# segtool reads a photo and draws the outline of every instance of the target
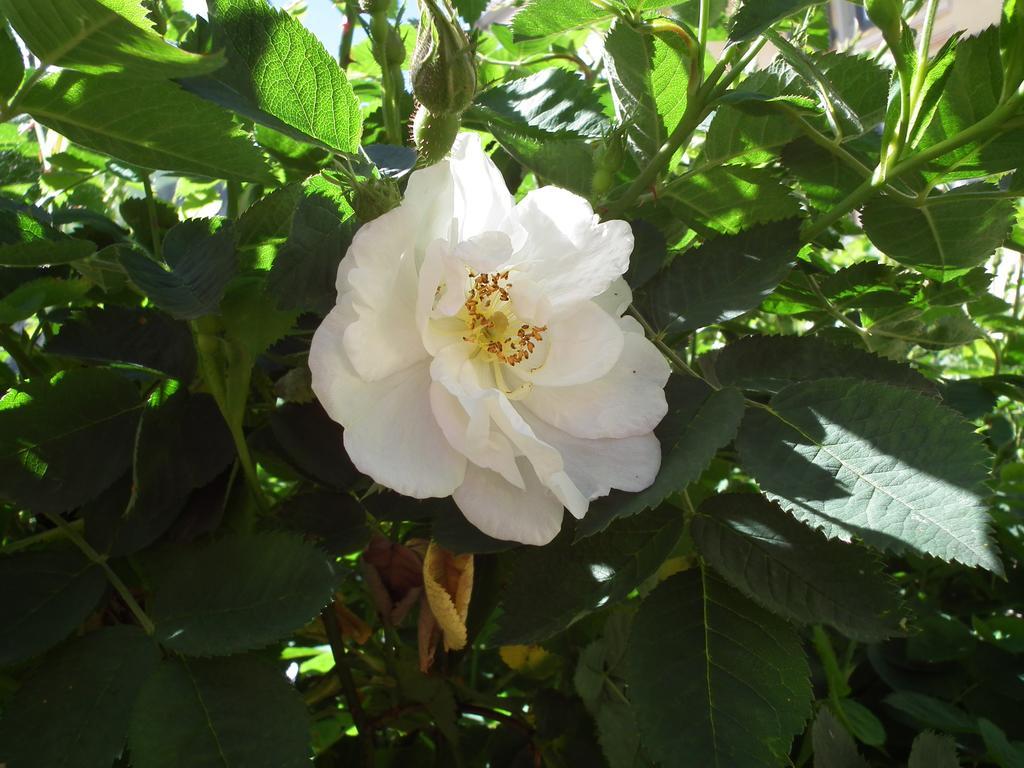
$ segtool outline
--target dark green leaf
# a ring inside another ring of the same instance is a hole
[[[159,199],[148,200],[138,197],[125,199],[118,207],[118,211],[131,229],[136,242],[151,253],[154,247],[154,235],[162,242],[167,232],[180,222],[176,208],[171,204]],[[156,217],[151,217],[151,205]],[[152,231],[155,218],[156,232]]]
[[[782,161],[787,171],[795,178],[809,205],[818,210],[829,210],[840,202],[863,182],[864,177],[834,154],[819,146],[809,139],[801,138],[786,146],[782,155]]]
[[[857,348],[836,345],[817,337],[769,336],[752,335],[734,342],[701,358],[701,368],[719,384],[774,393],[796,382],[838,377],[862,378],[904,387],[934,396],[938,393],[936,385],[907,365],[883,358]]]
[[[8,100],[16,92],[22,81],[24,73],[24,64],[20,48],[11,33],[2,16],[0,16],[0,101]]]
[[[504,644],[536,642],[555,634],[603,604],[623,599],[636,586],[655,571],[674,546],[682,531],[682,512],[670,507],[662,508],[616,522],[605,531],[572,544],[572,531],[564,530],[555,541],[544,547],[520,548],[509,554],[510,576],[503,597],[503,611],[495,640]]]
[[[69,644],[53,656],[21,688],[8,708],[0,726],[0,758],[10,768],[37,768],[43,766],[63,766],[67,768],[109,768],[122,754],[133,707],[141,689],[159,663],[160,653],[155,643],[137,628],[122,625],[104,628]]]
[[[145,411],[136,439],[134,464],[130,496],[123,505],[114,505],[112,512],[117,515],[87,515],[87,537],[98,550],[115,555],[129,554],[149,545],[172,524],[189,494],[213,480],[236,456],[230,434],[213,398],[205,394],[189,395],[187,388],[178,391],[158,407]]]
[[[188,569],[173,567],[157,575],[150,614],[156,625],[158,638],[168,647],[188,655],[221,655],[261,647],[277,640],[311,620],[331,598],[335,582],[332,566],[323,552],[293,536],[280,533],[263,533],[225,538],[180,553],[189,564]]]
[[[891,258],[932,278],[942,281],[953,279],[984,263],[1003,242],[1013,226],[1015,207],[1013,199],[992,197],[995,188],[985,184],[978,184],[932,195],[920,206],[909,205],[891,196],[883,196],[870,201],[863,210],[863,224],[865,232],[877,248]]]
[[[302,700],[283,675],[261,660],[245,656],[214,660],[169,659],[162,663],[140,694],[130,723],[129,744],[134,768],[180,768],[182,756],[186,755],[190,765],[224,768],[301,768],[308,766],[310,751],[308,718]]]
[[[275,301],[266,288],[267,281],[259,277],[243,277],[232,282],[227,289],[221,304],[221,319],[223,323],[225,336],[240,347],[250,358],[254,359],[265,352],[273,344],[283,338],[294,325],[298,312],[294,310],[282,310],[275,305]]]
[[[223,66],[224,58],[220,53],[204,56],[182,50],[171,45],[155,32],[138,0],[0,0],[0,7],[31,51],[47,66],[57,66],[97,74],[128,74],[132,77],[160,79],[201,75]]]
[[[302,186],[298,184],[292,184],[276,190],[259,200],[247,209],[238,220],[236,225],[237,241],[240,248],[254,247],[266,243],[283,242],[288,235],[297,204],[301,198]]]
[[[298,201],[287,242],[278,252],[268,278],[268,289],[281,308],[310,310],[325,314],[336,302],[336,282],[338,266],[347,249],[353,235],[355,222],[351,208],[336,186],[318,176],[306,182],[303,189],[303,197]]]
[[[0,666],[24,660],[49,648],[64,639],[93,611],[106,587],[106,578],[101,568],[75,550],[29,552],[0,558]]]
[[[812,737],[814,757],[814,768],[871,768],[858,752],[854,740],[827,706],[822,706],[818,711],[812,730]]]
[[[829,537],[849,541],[856,535],[870,545],[895,552],[914,551],[1002,573],[1002,566],[989,531],[990,523],[984,503],[987,454],[971,425],[930,398],[903,388],[852,379],[827,379],[788,386],[773,397],[770,412],[754,408],[745,415],[737,441],[743,464],[769,496],[800,520],[823,531]]]
[[[353,496],[347,493],[317,490],[309,493],[304,493],[288,498],[275,509],[278,518],[296,531],[319,540],[323,548],[332,555],[345,555],[362,550],[371,538],[365,510]]]
[[[0,267],[36,267],[46,265],[62,264],[77,261],[90,255],[97,249],[91,241],[71,238],[62,238],[57,240],[36,239],[31,241],[0,246]]]
[[[220,302],[227,284],[235,270],[236,257],[231,223],[212,219],[198,219],[184,222],[174,227],[164,240],[163,251],[167,269],[137,251],[124,249],[120,253],[120,259],[132,281],[158,306],[178,318],[195,319],[214,312]]]
[[[582,537],[604,530],[612,520],[637,514],[643,510],[656,507],[671,495],[682,491],[706,469],[718,450],[728,444],[735,436],[743,417],[744,401],[742,393],[730,387],[716,392],[700,379],[674,376],[665,389],[669,404],[669,413],[655,431],[661,443],[663,459],[658,475],[650,488],[635,494],[613,491],[608,497],[592,502],[588,513],[578,525],[578,535]]]
[[[89,308],[76,312],[62,323],[59,333],[48,342],[46,350],[51,354],[85,360],[137,366],[161,372],[188,384],[195,374],[196,360],[191,332],[187,325],[153,309],[108,305],[103,308]]]
[[[1024,768],[1024,744],[1017,742],[1011,742],[1004,732],[992,722],[985,718],[978,718],[979,729],[990,757],[1000,768]]]
[[[952,737],[931,733],[922,733],[914,740],[907,768],[960,768],[960,763],[957,757],[956,745]]]
[[[303,404],[286,404],[271,414],[270,425],[274,436],[292,465],[304,475],[324,485],[343,490],[349,488],[360,475],[349,459],[343,444],[343,428],[329,417],[319,403]]]
[[[750,602],[711,573],[695,570],[669,577],[643,602],[634,622],[627,653],[629,691],[645,746],[654,758],[669,766],[682,754],[693,765],[739,768],[773,768],[785,762],[793,736],[802,730],[809,713],[811,698],[808,666],[797,634],[790,625]]]
[[[101,77],[66,71],[45,78],[31,89],[22,103],[22,108],[42,123],[77,143],[134,165],[209,177],[242,180],[265,180],[268,175],[266,163],[247,134],[235,125],[227,113],[182,90],[172,82],[139,80],[122,77]]]
[[[228,65],[211,77],[187,81],[185,87],[246,117],[304,141],[312,140],[331,150],[350,153],[358,151],[361,133],[359,104],[342,70],[314,35],[285,11],[273,8],[264,0],[212,0],[209,4],[215,40],[226,47]]]
[[[794,217],[800,212],[797,201],[774,171],[763,168],[735,167],[720,167],[708,172],[684,177],[671,185],[668,191],[670,209],[686,224],[734,235],[754,225]]]
[[[709,127],[703,149],[702,159],[711,164],[727,163],[744,161],[753,164],[761,164],[773,158],[784,145],[801,135],[801,130],[796,122],[775,112],[751,113],[725,102],[717,111]],[[785,78],[773,72],[761,71],[753,74],[738,86],[737,95],[754,96],[765,99],[777,98],[796,90]]]
[[[608,133],[609,123],[595,91],[580,78],[562,69],[552,68],[489,89],[480,94],[466,117],[489,125],[495,123],[518,134],[540,138],[581,136],[600,139]]]
[[[434,513],[431,531],[433,539],[442,546],[458,554],[471,553],[476,554],[502,552],[515,547],[516,543],[493,538],[485,534],[469,522],[451,499],[440,499],[423,502],[430,504]]]
[[[21,391],[10,389],[0,402],[0,495],[26,508],[38,511],[61,512],[88,501],[119,477],[129,463],[140,401],[134,384],[111,371],[102,369],[76,369],[65,372],[48,387],[39,382]]]
[[[825,0],[744,0],[734,15],[730,35],[732,40],[745,40],[750,39],[760,34],[777,21]]]
[[[692,524],[692,535],[703,557],[732,585],[774,613],[802,624],[828,623],[849,637],[864,641],[879,640],[898,633],[899,599],[893,585],[883,574],[878,560],[862,548],[825,538],[803,525],[758,494],[730,494],[712,497],[702,505]]]
[[[734,236],[722,236],[709,241],[693,251],[678,255],[671,264],[653,278],[647,290],[646,304],[650,309],[649,317],[658,328],[673,332],[688,331],[732,319],[758,306],[790,272],[800,247],[795,220],[758,226]]]

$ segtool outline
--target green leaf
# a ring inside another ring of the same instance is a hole
[[[134,768],[180,768],[182,755],[188,755],[189,765],[225,768],[302,768],[310,763],[309,722],[302,700],[283,675],[263,661],[252,657],[243,656],[217,660],[171,659],[164,661],[151,677],[139,696],[129,729],[129,746]]]
[[[854,740],[827,706],[821,706],[818,711],[812,730],[812,738],[814,758],[814,768],[870,768],[870,766],[858,752]]]
[[[169,231],[163,243],[163,252],[168,269],[135,250],[120,250],[119,257],[131,281],[158,306],[177,318],[194,319],[210,314],[216,310],[224,294],[225,287],[236,269],[236,256],[231,222],[213,219],[197,219],[181,223]]]
[[[267,165],[248,135],[235,125],[228,113],[182,90],[171,82],[138,80],[124,77],[102,77],[65,71],[42,80],[29,91],[22,104],[23,109],[41,122],[77,143],[134,165],[214,178],[263,181],[268,178]]]
[[[712,497],[702,504],[692,523],[692,535],[699,550],[708,563],[732,585],[774,613],[801,624],[829,623],[850,638],[869,642],[883,639],[898,633],[899,599],[893,585],[883,574],[878,559],[859,547],[827,539],[803,525],[758,494],[726,494]]]
[[[955,136],[992,113],[1001,101],[1004,77],[999,48],[999,28],[992,26],[975,37],[962,40],[956,48],[955,58],[944,82],[932,116],[916,149],[922,150]],[[927,168],[944,179],[971,178],[1018,169],[1024,148],[1024,129],[1018,128],[970,142],[932,161]]]
[[[343,448],[343,428],[330,418],[318,402],[304,404],[288,403],[273,411],[270,417],[271,430],[289,463],[303,475],[322,485],[342,490],[348,489],[360,476]]]
[[[1001,768],[1024,768],[1024,745],[1020,742],[1011,742],[1000,728],[984,717],[978,719],[979,729],[983,739],[990,758]]]
[[[670,507],[662,508],[616,522],[608,530],[572,544],[572,531],[565,530],[548,546],[520,548],[508,554],[510,572],[502,603],[503,610],[494,640],[503,644],[536,642],[555,634],[605,603],[614,603],[626,597],[632,589],[654,572],[673,548],[682,531],[682,512]],[[538,594],[544,594],[544,600],[537,600]]]
[[[171,45],[154,31],[139,0],[0,0],[0,7],[28,47],[41,61],[44,66],[56,66],[96,74],[112,73],[131,77],[160,79],[200,75],[218,69],[225,61],[220,53],[204,56],[182,50]]]
[[[788,386],[771,399],[771,412],[752,408],[744,418],[737,441],[743,467],[757,479],[765,493],[798,519],[834,538],[849,542],[855,535],[872,546],[891,551],[924,553],[1001,573],[1003,568],[989,533],[989,521],[984,502],[987,454],[971,425],[930,398],[906,389],[851,379],[827,379]]]
[[[617,120],[620,125],[625,127],[627,145],[637,164],[643,166],[659,151],[666,138],[665,126],[658,112],[652,81],[653,58],[653,43],[651,38],[625,23],[618,21],[613,26],[605,39],[604,62]]]
[[[594,169],[593,151],[584,140],[571,138],[539,138],[520,134],[495,123],[490,125],[489,129],[504,150],[525,167],[546,181],[582,195],[590,195]]]
[[[136,627],[121,625],[101,629],[69,644],[52,657],[19,689],[0,724],[0,758],[10,768],[31,768],[60,765],[69,768],[109,768],[122,754],[132,709],[142,687],[159,662],[160,652],[155,643]]]
[[[670,133],[675,129],[683,115],[687,104],[690,69],[689,53],[680,37],[672,34],[657,35],[653,38],[652,61],[650,78],[651,87],[658,113],[662,119],[666,132]]]
[[[796,199],[773,170],[762,168],[738,167],[720,167],[707,172],[683,177],[668,188],[669,207],[682,221],[696,228],[703,228],[734,235],[757,224],[798,216],[800,210]]]
[[[0,101],[5,101],[15,94],[22,81],[24,74],[24,63],[20,48],[14,39],[4,19],[0,15]]]
[[[884,726],[874,713],[856,700],[846,698],[839,700],[837,707],[841,710],[844,722],[848,724],[851,732],[860,742],[872,747],[882,747],[886,740],[886,734]]]
[[[90,241],[72,238],[61,238],[56,240],[38,239],[20,243],[0,245],[0,267],[35,267],[70,263],[84,258],[96,251],[96,245]]]
[[[627,651],[629,691],[645,747],[654,759],[670,766],[682,755],[693,765],[739,768],[774,768],[785,761],[793,736],[802,730],[810,710],[811,694],[808,665],[797,634],[790,625],[749,601],[711,573],[695,570],[669,577],[642,604],[633,624]]]
[[[184,87],[246,117],[304,141],[312,141],[330,150],[348,153],[358,152],[361,133],[361,120],[359,104],[343,71],[315,36],[285,11],[273,8],[264,0],[211,0],[209,4],[215,40],[226,47],[228,65],[211,77],[186,81]]]
[[[612,520],[633,515],[659,505],[674,493],[682,492],[691,483],[697,480],[711,462],[718,450],[728,444],[735,436],[743,417],[744,399],[741,392],[731,387],[716,391],[699,379],[674,375],[665,389],[670,411],[654,432],[661,443],[663,460],[654,484],[645,490],[635,494],[613,491],[609,496],[592,502],[588,513],[578,525],[578,537],[588,536],[605,529]]]
[[[744,0],[734,15],[730,34],[730,38],[737,41],[750,39],[760,34],[777,21],[824,1],[825,0]]]
[[[275,508],[276,516],[294,530],[306,536],[316,538],[328,553],[339,556],[361,551],[369,541],[371,533],[367,521],[366,511],[353,496],[348,493],[316,490],[290,497]]]
[[[25,282],[0,299],[0,325],[9,325],[28,318],[46,308],[63,306],[79,303],[93,287],[89,281],[81,279],[67,279],[52,277],[43,277]]]
[[[48,386],[39,381],[21,391],[12,389],[0,401],[0,495],[30,510],[59,513],[90,500],[120,476],[129,463],[135,426],[140,406],[138,393],[133,383],[111,371],[102,369],[75,369],[66,372]]]
[[[580,136],[600,139],[608,133],[609,123],[596,92],[581,78],[563,69],[550,68],[529,76],[511,81],[489,89],[479,95],[465,117],[471,121],[479,121],[488,126],[496,123],[510,131],[539,138]]]
[[[840,202],[862,183],[864,177],[832,153],[819,146],[808,138],[801,138],[787,145],[783,151],[782,162],[789,174],[795,178],[809,205],[818,210],[829,210]],[[852,151],[848,143],[844,149]]]
[[[288,235],[297,204],[302,196],[303,186],[299,184],[291,184],[274,191],[257,201],[244,211],[236,223],[237,240],[239,248],[249,248],[268,243],[279,243],[284,241]]]
[[[862,216],[864,231],[878,249],[893,259],[939,281],[947,281],[965,274],[978,265],[984,264],[1003,242],[1013,226],[1015,207],[1013,198],[995,198],[985,193],[997,191],[994,187],[982,183],[931,195],[921,206],[912,206],[890,196],[876,197],[865,206]]]
[[[337,187],[318,175],[305,183],[293,217],[287,241],[279,250],[269,274],[267,284],[268,290],[282,309],[301,309],[326,314],[336,302],[336,283],[338,266],[351,241],[356,225],[352,209]]]
[[[46,349],[49,354],[83,360],[140,367],[164,373],[188,384],[195,374],[196,358],[191,332],[188,325],[154,309],[108,305],[77,311],[62,323],[58,334],[49,340]]]
[[[716,112],[708,129],[701,160],[713,165],[735,162],[744,162],[750,164],[762,164],[772,159],[781,148],[803,133],[795,121],[774,112],[765,112],[753,114],[737,105],[723,104]],[[746,78],[737,88],[735,95],[771,99],[790,94],[797,90],[789,80],[774,72],[759,71]]]
[[[921,734],[914,740],[907,768],[960,768],[955,742],[951,737],[928,732]]]
[[[600,21],[611,18],[612,14],[587,0],[531,0],[515,17],[513,25],[516,35],[527,36],[544,36],[584,26],[588,26]]]
[[[0,558],[0,666],[5,666],[31,657],[48,649],[65,638],[92,613],[106,588],[106,578],[101,568],[87,559],[76,550],[28,552]]]
[[[282,310],[276,307],[273,298],[265,289],[265,281],[255,277],[245,277],[235,281],[228,287],[221,304],[221,317],[226,337],[238,344],[253,359],[264,353],[271,345],[284,337],[294,324],[298,313],[292,310]]]
[[[885,698],[884,703],[909,716],[919,727],[930,728],[950,733],[978,733],[977,719],[954,705],[933,697],[911,691],[894,691]]]
[[[934,396],[938,394],[937,386],[908,365],[886,359],[857,348],[837,345],[817,337],[773,336],[750,335],[705,355],[700,360],[701,369],[718,384],[774,393],[796,382],[838,377],[861,378],[903,387]]]
[[[674,333],[687,331],[730,320],[758,306],[779,284],[791,270],[800,247],[795,219],[758,226],[737,235],[723,236],[708,241],[693,251],[679,255],[650,282],[644,304],[655,327]]]
[[[580,655],[574,675],[574,686],[594,720],[599,741],[610,768],[639,768],[651,765],[642,751],[635,715],[628,701],[622,694],[625,670],[624,657],[631,613],[620,611],[611,614],[605,624],[603,636],[586,647]]]
[[[157,575],[150,614],[157,628],[157,636],[166,647],[188,655],[221,655],[262,647],[277,640],[311,620],[330,601],[335,583],[335,576],[331,564],[323,552],[293,536],[280,532],[228,537],[180,552],[190,567],[168,569]]]

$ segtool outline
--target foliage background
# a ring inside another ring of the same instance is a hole
[[[418,157],[406,128],[415,105],[407,74],[417,9],[340,7],[369,37],[332,55],[292,17],[256,0],[215,0],[208,20],[192,18],[176,0],[0,0],[0,586],[0,764],[20,766],[498,766],[1024,766],[1024,637],[1021,515],[1024,511],[1021,160],[1024,155],[1024,4],[1007,0],[1000,27],[931,47],[927,27],[937,2],[867,2],[887,45],[865,54],[831,51],[825,5],[807,0],[688,1],[678,5],[532,0],[511,24],[474,29],[485,7],[477,0],[454,3],[470,39],[478,93],[460,121],[481,134],[515,195],[550,182],[586,196],[604,216],[629,219],[638,242],[629,275],[637,313],[673,364],[662,473],[648,492],[609,496],[544,549],[490,540],[468,526],[448,499],[416,502],[376,488],[347,461],[338,428],[312,398],[305,361],[313,329],[333,301],[334,272],[355,230],[393,201]],[[466,651],[437,654],[424,675],[417,634],[425,540],[475,558]],[[766,44],[778,52],[766,69],[752,63]]]

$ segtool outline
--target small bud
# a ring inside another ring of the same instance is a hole
[[[890,47],[894,47],[894,41],[898,41],[902,34],[902,0],[866,0],[865,6],[868,15],[872,22],[879,28]]]
[[[406,56],[406,50],[404,41],[398,31],[393,27],[389,27],[385,48],[386,63],[395,66],[399,66],[404,63]]]
[[[424,166],[432,165],[444,159],[451,149],[454,143],[461,125],[461,119],[458,114],[448,113],[434,114],[421,104],[415,115],[413,125],[413,138],[419,157],[419,165]]]
[[[421,0],[421,14],[419,30],[410,70],[412,84],[415,98],[434,114],[451,113],[459,114],[469,106],[476,94],[476,62],[466,34],[459,24],[437,6],[435,0]]]
[[[371,177],[355,185],[352,200],[352,207],[358,219],[362,222],[369,222],[398,206],[401,201],[401,193],[396,183],[389,179],[383,179]]]

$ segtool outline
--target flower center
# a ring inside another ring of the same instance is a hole
[[[467,330],[464,340],[474,344],[497,361],[513,366],[529,358],[547,330],[547,326],[536,326],[522,323],[513,311],[509,291],[509,272],[476,274],[470,270],[472,284],[464,304],[464,314]]]

